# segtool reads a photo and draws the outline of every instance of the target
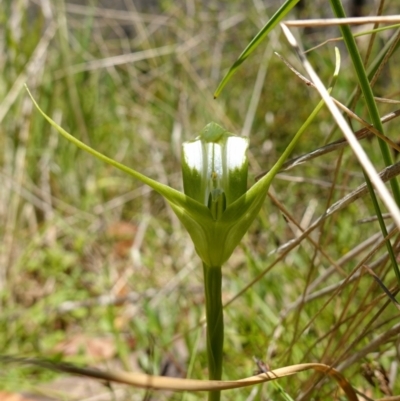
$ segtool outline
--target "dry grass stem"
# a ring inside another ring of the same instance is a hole
[[[325,26],[346,25],[359,25],[375,23],[389,24],[398,23],[400,22],[400,15],[395,15],[391,16],[364,17],[348,18],[337,18],[317,19],[301,20],[285,21],[285,25],[289,27],[321,27]]]

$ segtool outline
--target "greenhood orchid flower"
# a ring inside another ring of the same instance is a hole
[[[248,163],[246,153],[248,146],[248,139],[232,135],[215,123],[210,123],[205,127],[197,138],[193,141],[183,143],[182,150],[182,168],[184,189],[184,193],[199,202],[204,204],[213,210],[212,205],[220,201],[222,211],[246,192],[247,186],[247,175]],[[219,216],[214,216],[216,221]]]
[[[196,251],[205,265],[210,266],[220,266],[227,261],[257,216],[266,196],[269,185],[287,156],[280,159],[281,163],[277,163],[272,170],[247,191],[247,159],[245,155],[247,148],[247,139],[235,136],[213,122],[209,124],[201,131],[197,140],[183,144],[183,155],[182,164],[185,194],[150,178],[96,151],[67,132],[42,111],[28,90],[34,104],[46,120],[62,135],[77,146],[103,161],[129,174],[152,188],[166,199],[189,234],[195,246]]]
[[[204,229],[204,239],[195,243],[197,251],[206,265],[216,266],[220,261],[216,257],[211,258],[203,253],[207,249],[208,255],[221,253],[225,248],[225,240],[226,236],[222,233],[218,222],[222,217],[227,207],[236,201],[246,192],[248,163],[246,153],[248,146],[248,139],[232,135],[215,123],[210,123],[203,129],[198,137],[193,141],[183,143],[182,150],[182,167],[184,191],[186,195],[209,208],[213,222],[209,222]]]

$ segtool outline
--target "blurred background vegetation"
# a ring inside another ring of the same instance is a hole
[[[193,138],[211,120],[233,132],[250,136],[250,186],[256,175],[269,169],[320,99],[317,93],[297,78],[273,52],[278,51],[301,71],[301,66],[278,28],[246,62],[215,101],[212,95],[223,75],[281,3],[262,1],[96,1],[2,0],[0,10],[0,303],[0,354],[43,357],[108,368],[112,367],[167,375],[206,378],[206,368],[203,330],[199,322],[203,316],[202,269],[189,238],[162,198],[126,175],[92,158],[64,140],[36,112],[22,85],[26,82],[43,110],[72,134],[99,151],[165,184],[181,190],[180,143]],[[341,367],[344,374],[359,391],[373,399],[399,393],[399,334],[379,338],[398,324],[398,311],[371,276],[361,269],[360,262],[368,264],[392,291],[397,288],[376,221],[361,224],[357,221],[375,214],[367,195],[330,217],[311,234],[314,244],[305,240],[285,256],[278,248],[295,238],[334,203],[363,183],[363,174],[350,149],[313,160],[282,174],[275,181],[270,191],[287,211],[283,212],[268,199],[259,217],[224,270],[224,301],[229,301],[256,278],[260,278],[226,308],[225,378],[234,379],[251,375],[256,368],[252,357],[256,356],[275,368],[295,363],[319,362]],[[147,393],[143,390],[101,386],[76,390],[77,382],[34,367],[8,366],[0,369],[0,388],[60,399],[128,399],[203,400],[204,394]],[[307,55],[326,84],[334,71],[334,46],[341,48],[342,69],[333,95],[345,104],[356,86],[356,79],[342,42],[328,43]],[[296,399],[342,399],[336,384],[315,374],[307,373],[279,381],[285,392]],[[304,154],[340,137],[327,110],[322,111],[304,136],[295,154]],[[400,77],[399,56],[395,51],[374,87],[375,96],[398,99]],[[225,400],[278,400],[284,397],[272,384],[224,393]],[[297,29],[297,34],[306,49],[341,35],[337,28]],[[302,1],[289,18],[325,18],[331,16],[328,1]],[[380,2],[371,0],[355,10],[349,2],[345,4],[350,15],[376,15]],[[384,167],[375,138],[362,143],[379,172]],[[371,61],[396,31],[379,32],[372,47]],[[397,0],[386,0],[382,15],[399,13]],[[398,121],[386,124],[386,135],[398,142]],[[358,39],[361,54],[366,56],[370,35]],[[368,121],[362,98],[353,110]],[[380,104],[381,115],[397,109],[397,104]],[[376,244],[376,252],[363,262]]]

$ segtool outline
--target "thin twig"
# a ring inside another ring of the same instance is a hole
[[[374,273],[372,269],[365,264],[364,263],[363,267],[368,273],[369,274],[375,279],[378,284],[386,294],[396,307],[400,312],[400,305],[393,295],[384,284],[380,278]]]
[[[392,16],[370,17],[339,18],[321,19],[297,20],[285,21],[284,25],[291,27],[322,27],[326,26],[347,25],[360,25],[374,23],[400,23],[400,15],[394,15]]]

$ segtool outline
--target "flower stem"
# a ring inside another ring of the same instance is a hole
[[[209,380],[220,380],[222,375],[223,344],[224,336],[223,309],[221,295],[222,273],[221,266],[211,267],[203,263],[204,280],[205,288],[206,320],[207,318],[207,349],[209,376]],[[220,391],[210,391],[208,399],[210,401],[220,401]]]

